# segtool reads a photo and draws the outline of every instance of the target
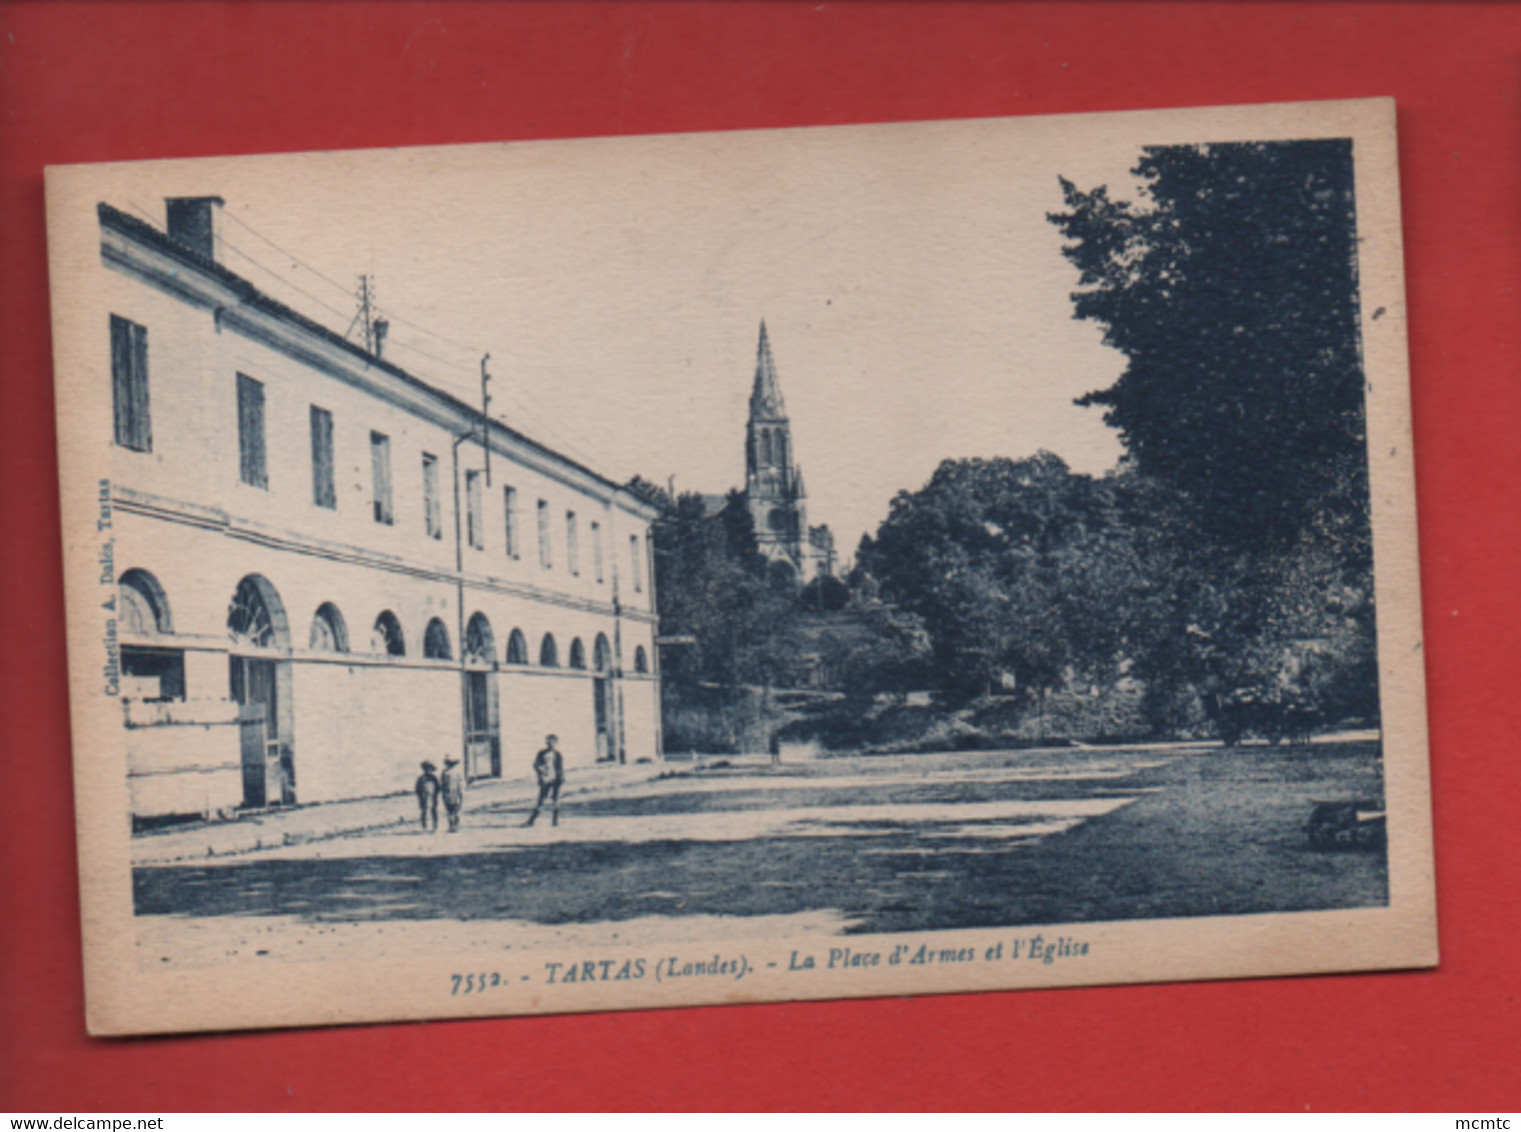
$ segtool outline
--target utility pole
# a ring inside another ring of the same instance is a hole
[[[365,350],[372,355],[376,353],[376,344],[374,338],[373,315],[374,293],[372,277],[368,275],[360,275],[358,279],[359,287],[358,296],[359,308],[357,319],[361,326]]]
[[[461,678],[461,755],[467,782],[476,768],[471,765],[468,739],[470,726],[468,715],[468,675],[465,654],[464,582],[463,565],[463,533],[462,529],[459,454],[460,445],[471,438],[470,432],[453,437],[451,447],[451,460],[453,476],[455,567],[457,653]]]
[[[491,355],[487,352],[481,360],[481,411],[482,445],[485,450],[485,472],[487,489],[491,487],[491,448],[489,438],[489,406],[492,399],[488,389],[491,378],[486,368]]]

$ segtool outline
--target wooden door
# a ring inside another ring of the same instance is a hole
[[[611,683],[607,678],[599,677],[594,680],[594,699],[596,746],[596,758],[598,762],[609,761],[615,757],[611,744],[610,720],[611,716],[609,697]]]
[[[469,778],[496,777],[500,775],[500,747],[491,700],[491,674],[483,671],[469,671],[464,674],[465,688],[466,771]]]
[[[263,806],[294,800],[282,758],[279,728],[277,668],[274,661],[235,656],[230,659],[231,693],[239,708],[244,791],[244,806]]]
[[[244,807],[263,807],[266,803],[266,762],[265,713],[263,704],[239,704],[238,716],[240,731]]]

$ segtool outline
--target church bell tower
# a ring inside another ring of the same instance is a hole
[[[746,438],[746,501],[751,515],[760,552],[772,561],[785,561],[805,582],[814,575],[806,511],[806,494],[800,469],[795,464],[789,423],[769,343],[766,325],[762,320]]]

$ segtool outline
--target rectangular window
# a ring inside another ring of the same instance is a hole
[[[641,554],[640,547],[640,540],[638,535],[630,535],[631,579],[634,592],[642,592],[643,587]]]
[[[147,361],[147,332],[145,327],[113,314],[110,318],[112,379],[115,444],[139,452],[152,452],[152,443]]]
[[[575,511],[566,511],[567,567],[570,574],[574,576],[579,576],[579,557],[577,517]]]
[[[467,471],[465,484],[468,545],[477,549],[484,549],[484,541],[482,499],[482,489],[483,471]]]
[[[237,377],[237,397],[240,471],[242,482],[266,490],[268,485],[265,443],[265,400],[263,383],[239,373]]]
[[[543,568],[552,568],[551,538],[549,504],[543,500],[539,500],[537,506],[539,550],[540,563]]]
[[[517,559],[520,553],[518,541],[517,518],[517,492],[512,486],[504,486],[503,493],[504,502],[505,542],[506,552],[509,558]]]
[[[312,404],[310,408],[310,423],[313,491],[313,502],[317,506],[329,509],[336,509],[336,499],[333,436],[333,420],[330,412]]]
[[[372,500],[375,521],[389,525],[393,524],[392,487],[389,439],[386,435],[372,431],[370,438],[373,489]]]
[[[422,453],[423,490],[426,534],[433,539],[442,539],[442,520],[437,456],[427,453]]]
[[[590,524],[590,533],[592,545],[593,563],[595,579],[599,584],[604,582],[604,571],[603,552],[600,525],[595,521]]]

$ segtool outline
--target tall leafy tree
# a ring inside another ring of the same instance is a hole
[[[1114,199],[1105,187],[1083,192],[1063,179],[1067,211],[1050,217],[1068,239],[1064,252],[1081,274],[1074,315],[1102,324],[1106,342],[1126,355],[1129,364],[1113,387],[1088,394],[1078,403],[1102,406],[1126,445],[1140,524],[1158,501],[1143,485],[1164,486],[1179,506],[1162,508],[1167,544],[1151,541],[1156,569],[1165,570],[1170,600],[1149,605],[1147,646],[1136,655],[1155,702],[1165,702],[1185,690],[1207,705],[1248,687],[1263,696],[1350,713],[1376,714],[1370,526],[1358,298],[1352,152],[1347,140],[1149,147],[1134,171],[1140,183],[1135,203]]]
[[[769,600],[763,561],[756,552],[753,533],[737,524],[734,517],[743,508],[728,508],[710,515],[700,495],[689,493],[665,502],[665,513],[652,525],[662,635],[693,638],[694,644],[667,652],[666,677],[671,682],[731,684],[741,682],[748,676],[743,661],[751,644],[750,634]]]
[[[1141,625],[1132,615],[1148,586],[1131,530],[1125,529],[1111,484],[1072,473],[1058,457],[1044,451],[1027,460],[945,460],[922,490],[899,493],[874,538],[863,540],[857,560],[887,600],[920,617],[930,637],[940,686],[952,700],[970,698],[1010,675],[1017,687],[1039,696],[1060,684],[1069,670],[1092,672],[1112,669],[1134,646],[1126,640]]]
[[[1337,509],[1367,527],[1363,380],[1358,325],[1353,167],[1350,140],[1327,140],[1150,147],[1134,170],[1141,184],[1135,203],[1114,199],[1104,186],[1085,192],[1063,179],[1067,211],[1050,217],[1068,239],[1064,254],[1079,269],[1081,289],[1074,296],[1076,317],[1101,323],[1107,343],[1126,355],[1129,365],[1113,387],[1090,393],[1079,403],[1103,406],[1139,470],[1182,491],[1194,504],[1203,534],[1243,548],[1290,546],[1315,511]]]

